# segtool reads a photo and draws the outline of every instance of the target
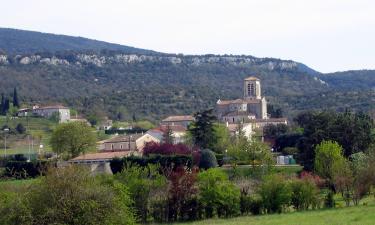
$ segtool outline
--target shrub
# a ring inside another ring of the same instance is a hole
[[[199,168],[205,169],[206,170],[210,168],[213,168],[218,166],[217,160],[215,154],[215,153],[208,149],[205,149],[201,151],[201,155],[199,164]]]
[[[285,207],[289,205],[291,198],[291,191],[287,181],[285,181],[283,177],[275,175],[270,176],[266,177],[258,190],[258,192],[261,197],[265,210],[269,213],[281,213]]]
[[[22,125],[24,124],[19,123],[18,125],[17,123],[16,129],[19,134],[24,134],[26,130],[26,128]]]
[[[90,174],[90,172],[82,167],[70,166],[62,168],[57,168],[49,169],[48,173],[37,182],[33,184],[27,192],[23,194],[22,198],[15,198],[8,206],[6,217],[2,217],[0,224],[19,224],[32,225],[55,224],[101,225],[120,224],[118,225],[134,224],[134,217],[132,212],[129,207],[130,201],[126,187],[117,182],[107,179],[98,179]]]
[[[295,179],[290,182],[291,192],[291,203],[296,210],[306,210],[310,207],[314,208],[318,206],[319,204],[318,191],[319,191],[317,187],[312,181],[305,179],[306,180],[299,179]]]
[[[149,165],[145,167],[141,167],[136,165],[132,165],[134,166],[125,167],[123,171],[115,175],[115,179],[119,181],[128,187],[130,196],[133,202],[133,206],[139,221],[143,223],[147,222],[149,217],[150,201],[152,191],[159,188],[165,188],[166,180],[163,176],[159,174],[159,168],[154,165]]]
[[[240,193],[239,189],[229,182],[227,175],[223,171],[216,169],[211,168],[198,174],[199,191],[199,200],[203,205],[206,217],[209,218],[213,217],[215,214],[219,217],[230,217],[238,215],[240,211]]]
[[[121,159],[117,158],[111,160],[110,165],[112,172],[115,174],[122,171],[122,170],[132,166],[135,165],[142,167],[146,167],[151,164],[156,165],[160,165],[161,169],[168,168],[176,169],[177,168],[182,166],[183,167],[187,166],[187,167],[191,168],[193,164],[191,156],[179,155],[151,155],[147,157],[132,156],[128,157],[126,157]]]
[[[143,150],[143,155],[147,156],[151,154],[170,155],[191,155],[193,150],[189,149],[189,147],[181,143],[178,144],[164,143],[148,142],[145,146]]]
[[[25,161],[8,161],[5,165],[5,171],[3,175],[7,177],[13,177],[18,179],[33,178],[43,174],[46,170],[48,165],[48,161],[33,161],[29,162]],[[17,158],[22,159],[19,155]]]
[[[335,206],[334,194],[333,191],[329,190],[325,197],[324,204],[325,207],[328,208],[334,208]]]

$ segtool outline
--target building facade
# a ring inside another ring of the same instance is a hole
[[[141,152],[146,144],[146,143],[151,142],[155,142],[159,143],[160,141],[156,138],[147,133],[145,134],[140,134],[124,135],[120,135],[105,141],[102,144],[102,149],[99,150],[102,152],[107,152],[126,151],[130,151]]]
[[[216,109],[217,117],[224,122],[233,123],[238,123],[240,122],[245,123],[250,120],[259,119],[268,119],[267,108],[267,102],[265,98],[261,94],[261,86],[260,79],[253,77],[249,77],[244,79],[243,90],[243,99],[227,100],[218,100],[217,102]]]

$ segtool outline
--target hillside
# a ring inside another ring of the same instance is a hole
[[[94,51],[107,50],[120,51],[128,53],[139,53],[143,54],[147,53],[149,54],[154,53],[153,51],[115,44],[79,37],[75,37],[64,35],[57,35],[53,34],[22,30],[5,28],[0,28],[0,52],[2,51],[8,54],[19,54],[43,52],[72,51],[85,51],[89,50]]]
[[[134,114],[137,118],[158,120],[167,115],[191,113],[214,106],[218,99],[228,99],[242,97],[242,79],[253,74],[262,80],[262,91],[272,105],[282,108],[285,114],[290,117],[303,110],[324,109],[343,110],[347,109],[367,111],[371,110],[375,104],[375,93],[373,89],[374,77],[371,72],[358,74],[354,71],[342,74],[322,74],[301,63],[286,60],[239,55],[184,55],[164,54],[147,51],[142,53],[116,50],[88,51],[79,49],[90,48],[91,44],[72,44],[75,37],[63,36],[60,48],[67,51],[55,52],[44,43],[38,47],[38,54],[31,49],[39,45],[32,45],[24,31],[12,30],[15,39],[10,34],[0,37],[0,43],[4,43],[9,39],[19,40],[22,45],[18,45],[16,41],[10,43],[7,47],[25,53],[17,55],[0,53],[0,92],[11,93],[16,86],[24,103],[63,103],[77,109],[87,115],[109,116],[114,119],[132,119]],[[117,47],[125,49],[129,47],[100,42],[104,48],[112,49]],[[30,32],[34,35],[41,35],[56,42],[60,36]],[[64,46],[76,46],[75,50],[66,50],[73,48]],[[45,52],[39,52],[41,49],[50,50]],[[351,89],[346,88],[351,83]]]

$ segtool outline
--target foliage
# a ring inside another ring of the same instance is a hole
[[[146,167],[141,167],[136,165],[132,165],[134,166],[125,167],[121,173],[116,173],[115,179],[127,186],[130,194],[130,196],[133,202],[133,206],[135,210],[137,219],[143,223],[147,222],[149,216],[149,207],[151,195],[153,190],[159,188],[165,188],[166,181],[165,177],[159,174],[159,168],[155,165],[149,165]]]
[[[167,127],[163,133],[163,139],[162,139],[164,143],[171,144],[175,143],[174,142],[173,132],[171,128],[169,127],[171,126],[167,126]]]
[[[8,206],[6,217],[2,217],[3,224],[10,224],[41,225],[48,224],[85,224],[90,225],[109,224],[134,224],[134,218],[130,206],[131,201],[126,187],[116,182],[98,179],[90,174],[87,170],[78,167],[68,166],[70,167],[50,169],[46,176],[41,178],[26,193],[22,194],[22,198],[15,198]]]
[[[274,160],[269,146],[264,143],[258,141],[254,139],[249,141],[247,138],[240,138],[228,149],[228,154],[232,159],[232,161],[235,165],[241,161],[251,165],[251,168],[254,174],[261,176],[266,175],[270,171],[271,167],[274,163]]]
[[[266,138],[273,138],[273,139],[278,137],[287,133],[289,128],[288,127],[286,124],[276,124],[278,125],[271,124],[267,124],[263,129],[263,136]]]
[[[188,168],[179,167],[168,176],[170,183],[168,201],[169,215],[169,219],[173,221],[182,220],[195,220],[199,218],[199,209],[200,207],[197,198],[198,189],[196,185],[198,170],[197,168],[190,169]]]
[[[320,203],[319,194],[319,190],[315,183],[312,181],[308,179],[294,179],[290,182],[291,192],[291,205],[297,210],[308,210],[310,207],[314,209],[319,207]]]
[[[338,142],[343,148],[343,153],[345,157],[348,157],[354,153],[366,150],[374,140],[371,131],[374,127],[373,122],[370,117],[362,113],[351,113],[350,111],[346,111],[343,113],[338,113],[326,111],[321,112],[310,112],[299,114],[295,121],[304,129],[303,136],[299,141],[298,146],[301,153],[301,159],[306,169],[312,170],[315,154],[314,149],[318,144],[324,140],[330,140]]]
[[[215,123],[214,126],[214,137],[216,138],[215,142],[212,143],[212,148],[215,153],[222,154],[227,150],[231,143],[229,131],[227,127],[223,124],[219,123]]]
[[[261,197],[265,211],[268,213],[281,213],[289,204],[291,200],[292,193],[287,181],[283,177],[276,175],[271,175],[266,177],[263,181],[259,187],[258,192]]]
[[[342,148],[337,142],[331,141],[324,141],[318,145],[317,146],[315,150],[315,157],[314,168],[318,175],[319,175],[323,178],[327,179],[332,182],[334,175],[336,171],[340,171],[344,162],[345,162],[345,159],[342,154]]]
[[[324,206],[327,208],[334,208],[335,206],[334,193],[333,191],[329,190],[325,197],[324,202]]]
[[[18,97],[18,95],[16,87],[14,87],[13,96],[13,106],[18,108],[20,107],[20,103]]]
[[[53,151],[64,158],[72,158],[78,156],[79,154],[87,152],[96,149],[96,137],[92,130],[86,123],[78,122],[72,122],[70,123],[65,123],[58,125],[52,134],[51,140],[50,140]]]
[[[22,160],[23,161],[8,161],[5,165],[5,170],[3,174],[2,175],[6,177],[10,177],[18,179],[34,178],[38,176],[43,175],[46,171],[48,165],[48,161],[35,161],[27,162],[27,161],[21,159],[23,158],[17,158]]]
[[[212,168],[214,168],[218,166],[218,163],[216,158],[215,153],[208,149],[205,149],[200,151],[201,156],[200,154],[199,168],[205,169],[206,170]]]
[[[26,128],[24,127],[22,123],[18,123],[20,124],[17,124],[16,129],[19,134],[24,134],[26,132]]]
[[[146,156],[153,154],[168,155],[191,155],[193,151],[194,150],[189,149],[189,147],[181,143],[176,144],[170,143],[165,143],[147,142],[143,150],[143,154]]]
[[[163,169],[172,170],[177,168],[181,166],[183,167],[187,166],[187,167],[191,168],[193,164],[193,160],[191,156],[179,155],[152,155],[148,157],[131,156],[120,159],[119,158],[115,158],[111,160],[110,165],[111,169],[114,174],[118,173],[125,169],[129,167],[135,166],[146,167],[150,165],[159,165]]]
[[[213,143],[216,143],[217,139],[214,128],[214,122],[217,118],[213,115],[213,111],[212,109],[194,114],[195,120],[189,127],[189,132],[191,133],[195,145],[200,147],[201,148],[209,148],[213,147]]]
[[[198,174],[199,194],[199,200],[203,205],[206,217],[210,218],[216,215],[219,217],[231,217],[239,214],[240,210],[240,191],[233,184],[229,182],[227,175],[219,169],[209,169]]]

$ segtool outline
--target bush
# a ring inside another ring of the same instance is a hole
[[[49,170],[47,174],[34,184],[30,188],[21,198],[13,198],[14,200],[8,204],[6,216],[1,218],[0,224],[14,224],[36,225],[51,224],[104,225],[117,224],[121,225],[134,224],[134,216],[129,206],[131,202],[129,197],[127,188],[114,180],[106,178],[100,179],[91,175],[90,172],[82,167],[69,166],[62,168],[54,168]]]
[[[306,180],[299,179],[295,179],[290,182],[291,192],[292,192],[291,199],[291,203],[296,210],[305,210],[309,209],[309,207],[315,208],[319,206],[318,188],[317,187],[312,181],[305,179]]]
[[[233,184],[229,181],[227,175],[223,171],[216,169],[211,168],[198,174],[199,191],[199,200],[204,208],[205,215],[208,219],[216,215],[219,217],[230,217],[238,215],[240,212],[240,190]]]
[[[151,142],[147,143],[143,150],[144,155],[147,156],[151,154],[170,155],[190,155],[192,154],[192,150],[187,146],[181,143],[177,144],[163,143],[162,143]]]
[[[45,173],[48,165],[48,161],[33,161],[29,162],[25,161],[8,161],[5,166],[5,171],[3,175],[7,177],[13,177],[18,179],[33,178],[34,178]],[[17,158],[22,159],[21,156],[17,156]]]
[[[24,124],[19,123],[18,125],[17,123],[16,129],[19,134],[24,134],[26,130],[26,128],[22,125]]]
[[[335,206],[334,194],[333,191],[329,190],[326,196],[325,195],[324,206],[327,208],[334,208]]]
[[[275,175],[270,176],[266,177],[258,190],[259,196],[260,194],[265,209],[267,213],[281,213],[285,207],[289,205],[291,198],[291,191],[287,181],[285,181],[283,177]]]
[[[128,157],[126,157],[121,159],[117,158],[112,159],[110,163],[111,170],[115,174],[122,171],[124,169],[126,169],[126,167],[130,167],[134,165],[137,165],[142,167],[146,167],[151,164],[157,165],[157,164],[161,166],[162,170],[164,168],[170,168],[175,169],[179,167],[183,167],[187,166],[187,167],[191,168],[193,164],[193,161],[191,156],[178,155],[151,155],[147,157],[132,156]]]
[[[206,170],[210,168],[213,168],[218,166],[217,160],[215,154],[215,153],[208,149],[205,149],[201,151],[201,155],[199,163],[199,168],[205,169]]]
[[[131,198],[133,202],[132,206],[135,210],[137,217],[140,222],[145,223],[148,221],[150,214],[149,215],[151,192],[159,188],[163,188],[164,190],[168,187],[165,187],[166,181],[165,177],[159,174],[159,169],[156,165],[151,165],[144,167],[134,165],[124,168],[123,172],[115,174],[115,179],[119,181],[128,187],[129,193]]]

